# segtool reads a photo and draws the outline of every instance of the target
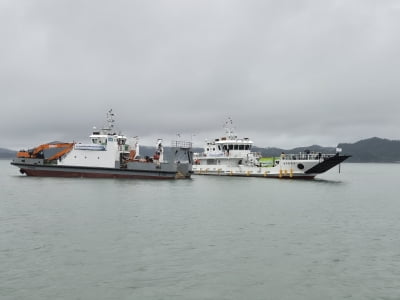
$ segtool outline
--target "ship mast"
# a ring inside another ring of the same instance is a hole
[[[114,122],[115,124],[114,113],[112,111],[112,109],[111,109],[107,112],[106,117],[107,124],[104,126],[103,131],[108,132],[108,134],[112,134],[112,133],[114,129]]]
[[[233,122],[231,118],[229,116],[228,119],[225,123],[224,125],[225,131],[227,138],[232,139],[236,139],[237,137],[234,132]]]

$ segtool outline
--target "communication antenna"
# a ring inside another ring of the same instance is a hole
[[[226,134],[228,138],[233,139],[237,137],[234,132],[233,122],[231,118],[232,117],[228,117],[228,118],[224,125],[225,131]]]
[[[114,129],[114,125],[115,121],[114,116],[115,116],[111,108],[107,113],[106,115],[106,119],[107,123],[105,126],[104,130],[106,130],[112,132]]]

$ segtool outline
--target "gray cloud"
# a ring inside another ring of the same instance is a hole
[[[233,118],[239,135],[251,137],[257,145],[288,147],[312,144],[333,146],[340,142],[352,142],[362,138],[377,136],[398,139],[400,110],[398,80],[400,73],[400,4],[396,1],[180,1],[0,1],[0,98],[3,105],[0,124],[4,130],[1,147],[23,147],[51,140],[84,139],[94,125],[101,126],[107,109],[114,108],[120,126],[127,135],[140,135],[147,144],[159,137],[174,138],[178,131],[188,138],[195,133],[194,141],[200,146],[203,138],[220,136],[223,132],[222,125],[228,116]]]

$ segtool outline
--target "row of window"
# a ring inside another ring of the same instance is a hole
[[[226,151],[231,150],[249,150],[251,149],[251,145],[235,145],[229,144],[231,145],[223,145],[221,149],[221,145],[218,145],[218,150],[222,150]],[[205,150],[210,151],[214,151],[217,149],[214,147],[212,148],[208,148]]]
[[[92,138],[92,143],[97,144],[107,144],[107,139],[96,138]],[[126,139],[117,138],[119,139],[117,139],[118,145],[125,145],[126,141]],[[108,141],[112,142],[114,140],[111,136],[110,138],[109,136]]]

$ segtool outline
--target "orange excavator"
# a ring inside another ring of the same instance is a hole
[[[22,150],[17,153],[17,157],[22,158],[43,158],[43,151],[47,149],[54,149],[58,148],[61,150],[49,157],[45,159],[49,161],[57,159],[61,157],[69,152],[73,149],[74,143],[49,143],[47,144],[43,144],[33,149],[27,150],[29,151]]]

